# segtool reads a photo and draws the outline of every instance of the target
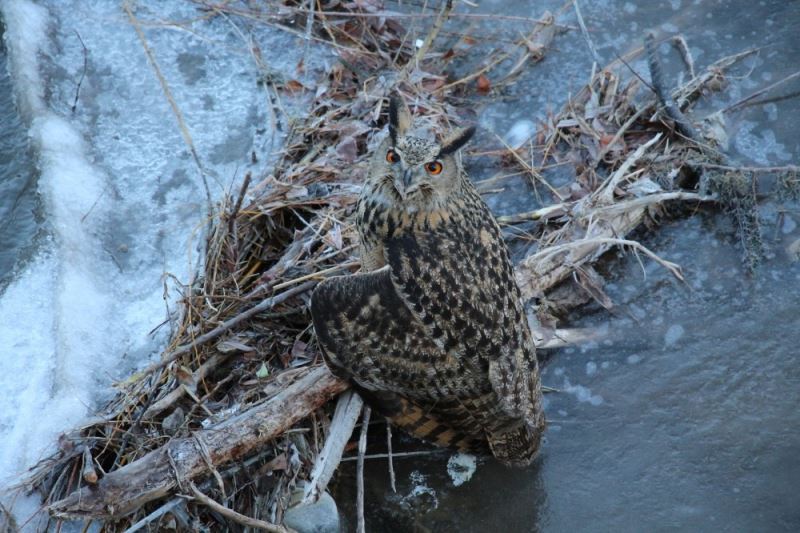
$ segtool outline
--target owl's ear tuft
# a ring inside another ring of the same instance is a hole
[[[441,142],[441,148],[439,153],[439,157],[455,153],[469,141],[476,131],[475,125],[464,128],[460,128],[453,131],[444,138]]]
[[[412,119],[410,111],[405,103],[396,92],[389,97],[389,131],[393,144],[396,144],[398,135],[402,135],[407,131],[411,124]]]

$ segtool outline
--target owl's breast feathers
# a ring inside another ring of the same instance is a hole
[[[312,299],[312,313],[317,334],[329,365],[339,374],[350,379],[371,401],[384,406],[384,413],[410,433],[440,445],[485,452],[489,448],[498,459],[509,464],[527,464],[537,451],[544,423],[536,358],[520,297],[499,227],[472,187],[438,211],[410,213],[385,208],[367,198],[359,202],[357,220],[365,251],[380,256],[387,268],[365,274],[331,278],[320,284]]]

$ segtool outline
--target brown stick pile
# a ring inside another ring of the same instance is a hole
[[[119,385],[120,392],[97,419],[61,438],[59,452],[33,469],[23,488],[40,492],[53,520],[72,519],[101,520],[108,531],[154,527],[217,528],[231,522],[278,531],[291,496],[301,480],[315,479],[305,498],[321,493],[348,440],[340,434],[322,452],[331,429],[332,400],[348,386],[327,372],[317,351],[307,307],[309,291],[324,276],[357,272],[356,235],[349,216],[362,184],[371,145],[385,123],[385,97],[395,89],[419,112],[444,123],[457,120],[459,104],[491,97],[544,57],[558,30],[554,16],[545,12],[518,40],[490,49],[479,66],[465,67],[477,40],[456,30],[465,24],[448,0],[432,11],[391,14],[379,1],[343,3],[322,11],[316,2],[275,2],[261,9],[252,4],[197,2],[206,17],[238,17],[335,46],[340,58],[317,89],[306,117],[292,124],[280,159],[270,176],[247,177],[239,193],[220,204],[208,241],[205,270],[195,284],[185,287],[183,318],[161,360]],[[528,224],[532,245],[516,271],[526,298],[539,297],[541,318],[552,312],[564,282],[579,284],[581,293],[608,303],[592,265],[611,247],[624,247],[657,260],[680,278],[680,268],[625,237],[670,201],[699,202],[712,198],[696,191],[698,167],[719,162],[712,148],[683,137],[660,112],[656,97],[627,72],[624,61],[616,61],[593,74],[588,85],[542,125],[536,137],[520,148],[498,147],[494,162],[527,172],[535,183],[547,183],[545,167],[567,163],[575,169],[575,180],[562,188],[548,186],[549,205],[499,220],[506,224]],[[723,87],[724,71],[745,54],[713,63],[670,95],[684,114],[701,92]],[[295,81],[268,81],[274,97],[307,89]],[[342,406],[336,420],[356,421],[359,405]],[[427,28],[421,47],[411,40],[411,25]]]

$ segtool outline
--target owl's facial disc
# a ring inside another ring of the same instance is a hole
[[[426,186],[431,187],[431,180],[436,178],[442,171],[443,167],[443,163],[438,160],[428,162],[423,164],[407,165],[402,160],[393,165],[393,171],[392,175],[393,185],[400,197],[404,201]]]
[[[443,163],[435,158],[440,150],[438,144],[422,138],[408,136],[398,139],[397,145],[388,149],[386,156],[386,162],[390,165],[393,185],[403,201],[426,185],[430,185],[430,180],[442,172]]]

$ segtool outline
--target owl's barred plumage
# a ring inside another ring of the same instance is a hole
[[[361,240],[362,266],[368,273],[329,278],[319,285],[312,297],[312,314],[316,332],[327,363],[336,374],[351,381],[367,400],[395,424],[418,437],[435,444],[481,454],[492,454],[505,464],[528,465],[537,452],[544,427],[540,383],[534,347],[504,241],[496,221],[463,170],[456,152],[471,137],[473,129],[456,130],[439,142],[412,128],[411,114],[400,100],[391,100],[389,135],[373,156],[370,172],[357,205],[356,222]]]

